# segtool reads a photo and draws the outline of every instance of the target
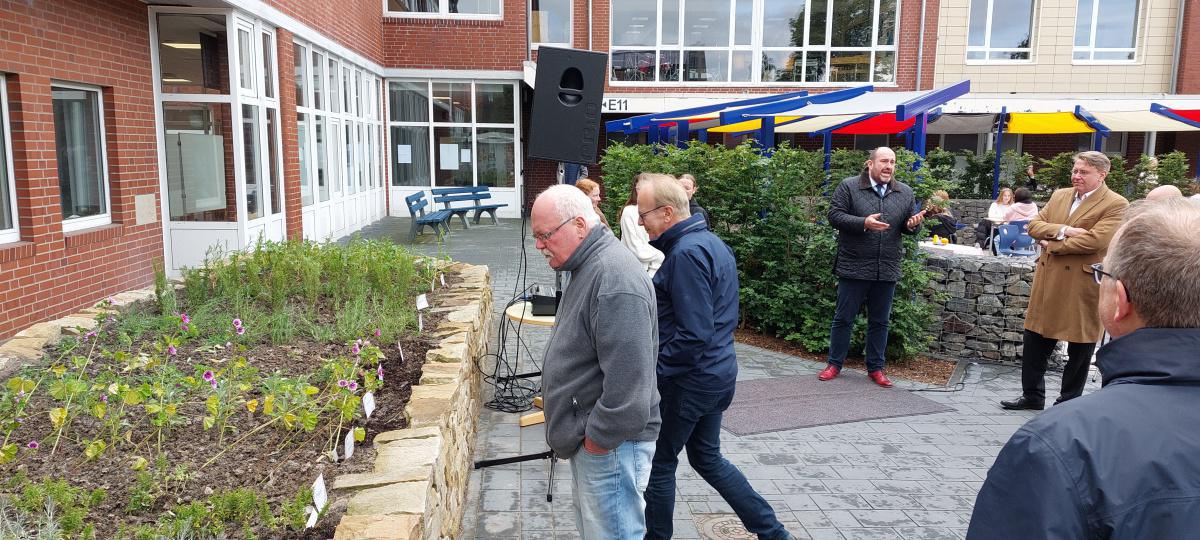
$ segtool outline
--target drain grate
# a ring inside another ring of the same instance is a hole
[[[756,536],[745,529],[736,515],[726,514],[695,514],[694,521],[700,538],[707,540],[756,540]]]

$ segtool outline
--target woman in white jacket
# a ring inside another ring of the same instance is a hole
[[[649,244],[650,239],[647,232],[639,223],[639,214],[637,204],[637,179],[635,178],[631,186],[630,195],[621,211],[620,216],[621,241],[636,257],[640,261],[650,277],[654,275],[664,259],[663,253]]]

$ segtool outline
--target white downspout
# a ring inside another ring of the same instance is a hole
[[[588,49],[589,51],[593,50],[593,27],[594,23],[593,18],[593,0],[588,0],[587,4],[588,6]]]
[[[1175,49],[1171,72],[1170,87],[1168,91],[1169,94],[1175,94],[1179,92],[1177,86],[1178,82],[1179,65],[1181,60],[1181,50],[1183,25],[1187,0],[1180,0],[1177,11],[1176,32]]]
[[[922,0],[921,5],[921,11],[919,35],[918,50],[916,85],[915,90],[921,90],[922,80],[923,58],[923,48],[925,32],[926,16],[926,0]]]

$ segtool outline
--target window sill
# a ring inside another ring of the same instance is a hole
[[[102,241],[118,237],[123,235],[123,225],[119,223],[111,224],[70,232],[64,234],[65,244],[68,249]]]
[[[4,244],[0,244],[0,263],[7,263],[33,256],[36,252],[35,246],[34,242],[20,241]]]
[[[503,25],[503,15],[466,15],[399,13],[388,13],[384,14],[385,23],[422,26],[455,27],[499,27]]]

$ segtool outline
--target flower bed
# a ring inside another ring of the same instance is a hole
[[[323,514],[316,528],[304,530],[314,479],[370,470],[372,449],[363,445],[350,460],[334,462],[345,453],[347,438],[361,442],[378,433],[408,426],[404,410],[428,347],[417,326],[436,324],[435,315],[417,315],[413,299],[438,284],[436,266],[387,242],[357,241],[345,246],[293,243],[265,246],[186,273],[182,287],[170,287],[161,276],[153,300],[117,310],[108,302],[93,310],[98,324],[49,348],[42,363],[23,367],[0,391],[0,537],[32,537],[55,526],[66,538],[143,538],[196,536],[329,538],[339,516]],[[369,391],[376,400],[370,419],[364,416],[363,397]]]

